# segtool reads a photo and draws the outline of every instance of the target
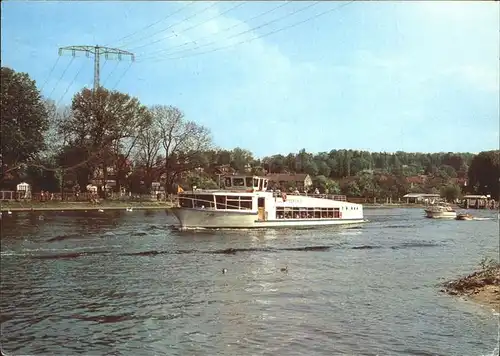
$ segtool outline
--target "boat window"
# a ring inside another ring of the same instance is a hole
[[[257,178],[253,178],[253,187],[258,187],[258,179]]]
[[[226,187],[230,187],[232,186],[231,181],[231,177],[225,177],[224,184]]]
[[[187,208],[191,208],[193,207],[192,203],[192,199],[189,197],[179,197],[179,203],[180,207]]]
[[[239,197],[237,196],[227,196],[227,209],[233,209],[238,210],[239,208]]]
[[[280,207],[276,209],[276,218],[279,219],[329,219],[340,218],[340,208],[334,208],[326,207],[320,208],[300,207],[286,208]]]
[[[253,178],[251,177],[246,177],[245,180],[246,182],[246,186],[249,187],[253,187]]]
[[[263,179],[259,179],[259,184],[258,189],[261,190],[262,190],[263,184]]]
[[[246,210],[251,210],[252,208],[252,201],[241,200],[240,203],[240,205],[241,209]]]
[[[213,208],[214,206],[214,196],[212,195],[195,195],[194,198],[193,206],[196,208]]]
[[[267,189],[268,185],[268,180],[264,180],[263,187],[265,189]]]
[[[226,196],[217,195],[215,196],[216,202],[216,208],[219,209],[226,209]]]
[[[241,187],[245,186],[245,182],[244,178],[234,178],[234,176],[232,180],[233,186],[237,187]]]

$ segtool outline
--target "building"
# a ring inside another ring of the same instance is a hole
[[[293,186],[297,188],[299,191],[304,192],[308,191],[313,185],[312,178],[307,174],[269,174],[265,177],[269,178],[272,187],[280,188],[281,189]]]
[[[406,203],[409,204],[414,203],[418,204],[427,203],[433,203],[439,200],[440,198],[440,194],[436,194],[414,193],[409,193],[405,195],[404,194],[403,198],[406,199]]]
[[[463,196],[462,206],[467,209],[472,208],[481,209],[485,209],[488,205],[489,196],[479,195],[467,195]]]

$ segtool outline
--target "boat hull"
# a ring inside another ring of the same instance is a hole
[[[223,228],[243,228],[247,229],[252,228],[279,228],[302,227],[313,227],[337,225],[352,225],[361,224],[367,221],[361,218],[349,219],[288,219],[266,220],[262,221],[258,220],[258,213],[251,211],[223,211],[210,209],[182,208],[177,207],[168,210],[179,220],[181,229],[212,228],[218,229]]]
[[[457,213],[453,211],[437,211],[425,210],[426,216],[427,218],[442,219],[454,219],[457,217]]]

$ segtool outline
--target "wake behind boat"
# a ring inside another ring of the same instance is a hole
[[[309,227],[331,225],[359,224],[365,222],[362,205],[346,202],[344,196],[336,196],[332,199],[321,198],[312,196],[292,195],[267,191],[269,179],[264,177],[254,176],[231,175],[224,177],[224,189],[214,190],[196,190],[179,192],[179,206],[174,208],[170,209],[180,222],[181,228],[266,228],[289,227]]]

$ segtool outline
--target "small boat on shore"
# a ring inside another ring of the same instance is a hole
[[[471,214],[465,213],[460,213],[462,214],[457,214],[456,219],[457,220],[474,220],[474,218]]]
[[[457,218],[457,213],[454,209],[449,206],[445,205],[434,205],[436,206],[431,206],[425,209],[424,210],[427,218],[442,219],[453,219]]]
[[[224,189],[212,190],[205,190],[179,191],[179,205],[169,210],[176,216],[180,223],[180,229],[215,228],[280,228],[311,227],[333,225],[348,225],[364,223],[363,208],[361,204],[350,203],[339,197],[333,199],[295,194],[287,196],[284,192],[267,191],[269,179],[265,177],[237,175],[224,176]]]

